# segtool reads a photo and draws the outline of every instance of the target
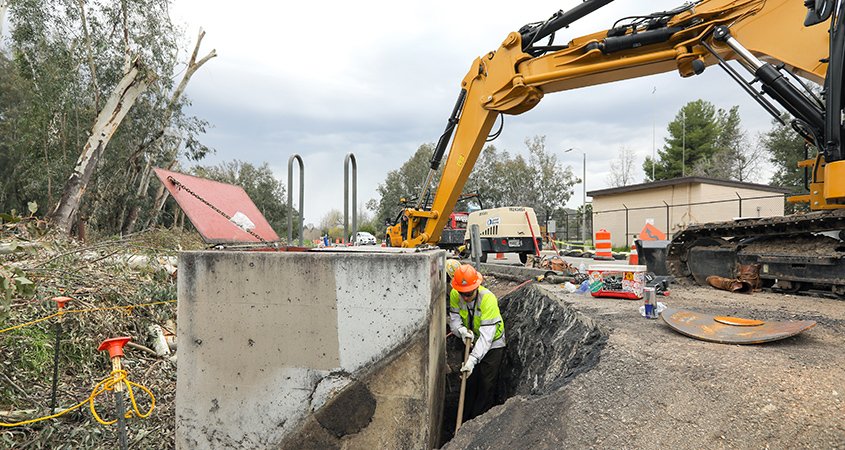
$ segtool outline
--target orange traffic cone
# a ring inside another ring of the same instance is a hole
[[[628,258],[628,264],[631,265],[638,265],[638,255],[637,251],[636,246],[635,244],[631,244],[630,250]]]
[[[504,253],[496,253],[496,255],[495,259],[498,260],[505,260]]]

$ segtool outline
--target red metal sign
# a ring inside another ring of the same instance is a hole
[[[243,188],[229,184],[209,180],[163,169],[155,168],[155,173],[198,231],[205,242],[213,244],[226,243],[257,243],[262,241],[245,230],[251,231],[267,242],[279,241],[279,237],[246,193]],[[230,217],[229,219],[219,212],[215,211],[212,205]]]

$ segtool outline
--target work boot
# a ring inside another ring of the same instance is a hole
[[[706,280],[711,286],[715,288],[732,292],[747,293],[751,293],[753,289],[749,282],[741,280],[728,278],[713,275],[706,278]]]
[[[749,283],[754,291],[758,291],[761,289],[762,283],[759,275],[761,267],[761,263],[752,263],[754,264],[743,265],[739,265],[739,270],[738,279],[741,281],[745,281]]]

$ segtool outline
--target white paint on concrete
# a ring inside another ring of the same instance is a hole
[[[430,264],[420,264],[416,259],[405,257],[369,259],[343,257],[337,260],[335,267],[335,276],[337,288],[338,336],[340,344],[340,368],[351,373],[365,365],[381,359],[386,353],[408,339],[413,332],[423,326],[428,314],[431,284],[428,280],[441,274],[431,272]]]

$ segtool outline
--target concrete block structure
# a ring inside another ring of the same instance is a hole
[[[378,251],[265,252],[191,251],[180,255],[178,291],[178,334],[180,338],[176,407],[177,419],[177,449],[279,448],[302,448],[306,441],[320,448],[431,448],[437,444],[441,422],[445,360],[445,275],[443,265],[445,252],[384,249]]]
[[[767,217],[784,215],[784,196],[786,189],[772,186],[703,177],[685,177],[587,192],[592,198],[593,230],[605,229],[611,232],[612,246],[617,247],[626,247],[630,245],[648,221],[670,237],[690,224],[727,221],[739,217]]]

